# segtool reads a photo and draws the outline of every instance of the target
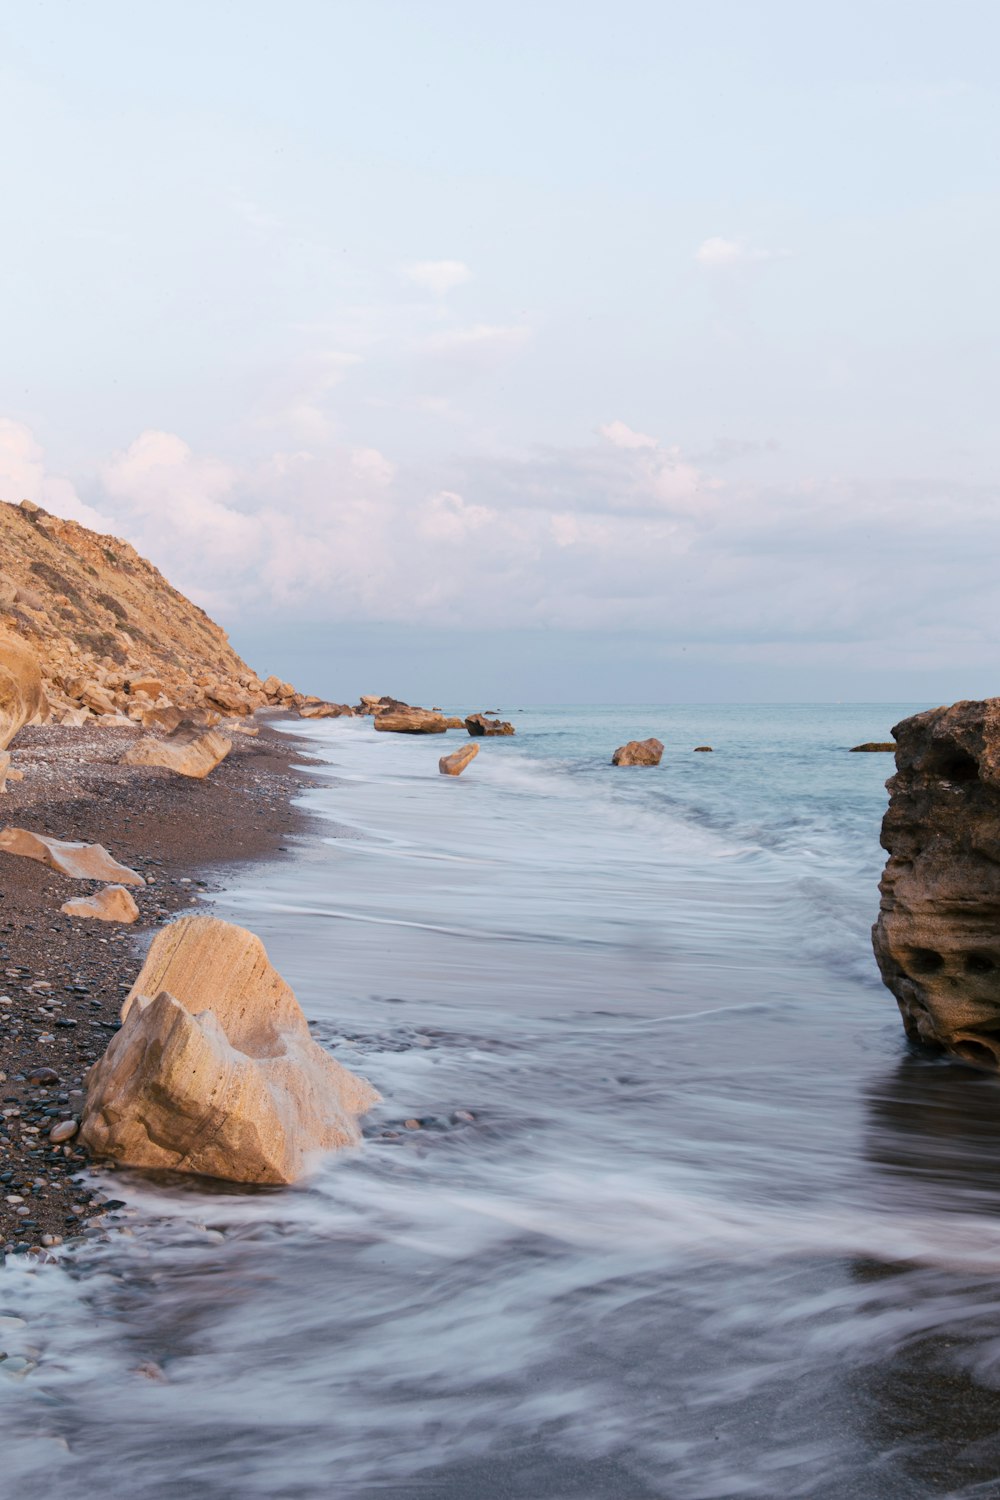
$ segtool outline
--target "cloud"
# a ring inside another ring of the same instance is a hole
[[[754,246],[742,238],[729,239],[719,235],[705,239],[695,253],[695,260],[706,268],[723,270],[736,267],[788,258],[790,252],[783,250],[772,250]]]
[[[628,449],[656,448],[659,440],[630,428],[621,420],[616,420],[601,426],[599,430],[602,436],[615,446]]]
[[[405,278],[439,298],[445,298],[450,291],[471,281],[474,273],[460,260],[430,260],[411,264],[404,268],[402,273]]]
[[[27,499],[54,513],[102,532],[109,530],[107,518],[81,500],[72,482],[48,471],[42,449],[29,428],[23,424],[7,418],[0,418],[0,498],[15,503]]]

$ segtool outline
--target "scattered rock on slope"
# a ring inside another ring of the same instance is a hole
[[[293,992],[270,964],[261,941],[250,932],[210,917],[187,917],[160,931],[122,1010],[123,1025],[91,1072],[80,1137],[93,1153],[143,1168],[170,1168],[239,1182],[290,1183],[304,1176],[315,1153],[359,1143],[357,1119],[379,1101],[376,1090],[332,1059],[312,1038]]]

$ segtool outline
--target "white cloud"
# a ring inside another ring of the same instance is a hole
[[[615,420],[607,424],[602,425],[599,430],[602,436],[615,446],[628,449],[657,448],[659,439],[629,428],[623,421]]]
[[[695,253],[695,260],[701,265],[710,269],[724,269],[787,258],[790,252],[783,250],[772,250],[751,245],[743,238],[728,239],[719,235],[705,239]]]
[[[43,451],[29,428],[23,424],[6,418],[0,418],[0,498],[14,503],[27,499],[56,514],[102,532],[109,530],[107,518],[80,499],[74,485],[67,479],[49,472],[45,463]]]
[[[495,325],[479,323],[469,326],[450,329],[431,335],[425,342],[425,349],[435,355],[461,358],[470,357],[476,359],[483,357],[489,360],[517,350],[530,340],[533,331],[525,325]]]
[[[453,289],[467,283],[472,279],[473,273],[461,260],[436,260],[413,263],[404,268],[402,274],[410,281],[439,298],[444,298]]]

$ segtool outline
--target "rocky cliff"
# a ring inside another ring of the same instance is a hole
[[[972,1063],[992,1068],[1000,1067],[1000,698],[935,709],[905,720],[895,727],[897,772],[888,783],[890,803],[883,822],[882,843],[890,855],[881,884],[880,916],[873,930],[874,949],[884,981],[897,999],[908,1036],[946,1049]]]
[[[125,541],[96,533],[25,502],[20,505],[0,503],[0,629],[22,638],[38,655],[51,715],[57,719],[140,717],[158,703],[176,705],[180,710],[244,715],[269,702],[291,702],[293,689],[272,679],[264,685],[232,649],[225,634],[200,608],[187,599]]]

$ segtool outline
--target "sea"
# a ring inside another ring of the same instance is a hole
[[[488,740],[460,779],[440,776],[437,758],[458,739],[374,734],[369,720],[316,721],[307,726],[310,834],[292,836],[280,857],[239,871],[213,899],[216,914],[256,930],[300,999],[318,1040],[382,1092],[360,1149],[329,1158],[300,1187],[258,1191],[118,1171],[98,1180],[121,1207],[109,1229],[35,1271],[12,1257],[0,1284],[0,1437],[5,1493],[132,1500],[654,1500],[968,1499],[1000,1496],[1000,1082],[994,1077],[911,1048],[871,955],[890,755],[849,753],[922,705],[834,705],[500,708],[517,734]],[[655,734],[667,747],[658,768],[613,768],[615,746]]]

